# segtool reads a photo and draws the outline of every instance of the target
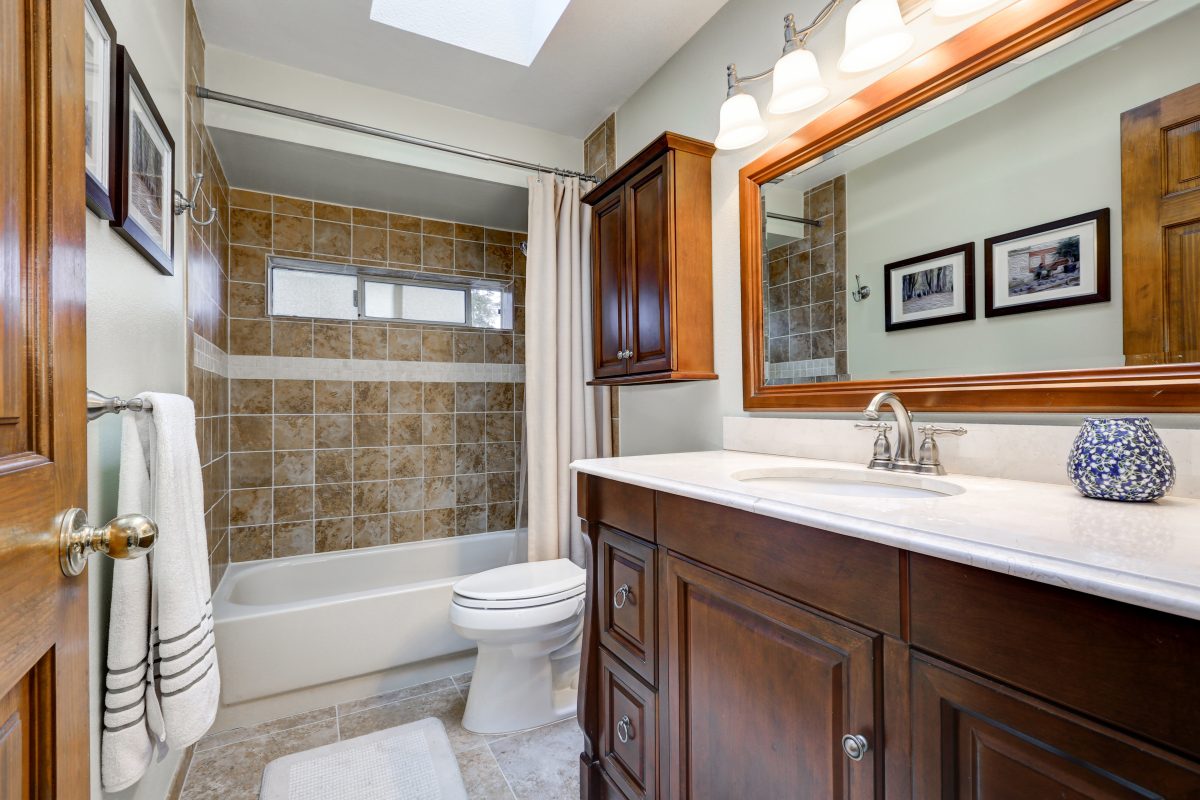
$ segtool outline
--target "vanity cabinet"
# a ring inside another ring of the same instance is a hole
[[[664,133],[582,199],[593,207],[591,251],[592,261],[594,384],[658,383],[685,380],[713,379],[711,254],[711,184],[710,163],[714,148],[708,143],[671,133]]]
[[[595,798],[895,798],[902,800],[967,797],[1066,798],[1200,797],[1200,680],[1200,622],[697,500],[580,474],[579,498],[589,569],[579,715],[585,743],[581,758],[581,797]]]

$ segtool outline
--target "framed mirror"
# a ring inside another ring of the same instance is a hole
[[[880,390],[900,391],[910,407],[950,411],[1200,411],[1200,54],[1191,42],[1200,25],[1198,0],[1019,0],[890,74],[788,137],[740,172],[744,399],[746,409],[859,410]]]

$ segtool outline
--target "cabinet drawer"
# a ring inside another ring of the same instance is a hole
[[[651,686],[656,684],[656,668],[657,594],[656,587],[655,548],[601,525],[599,548],[598,598],[601,643]]]
[[[600,760],[607,777],[631,800],[649,800],[657,795],[657,695],[607,651],[602,650],[600,658],[601,713]]]

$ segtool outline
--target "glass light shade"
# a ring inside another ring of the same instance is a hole
[[[789,114],[808,108],[824,100],[829,94],[829,90],[822,81],[818,64],[815,55],[804,48],[797,48],[783,55],[776,63],[773,74],[773,89],[771,98],[768,104],[768,111],[773,114]]]
[[[743,92],[738,92],[725,100],[720,109],[720,128],[714,144],[720,150],[735,150],[755,144],[767,136],[768,129],[761,117],[757,103],[752,96]]]
[[[968,15],[998,4],[999,0],[934,0],[933,11],[936,17],[950,18]]]
[[[849,73],[864,72],[882,66],[904,54],[913,46],[914,38],[903,22],[897,0],[860,0],[850,11],[846,19],[845,48],[838,62],[839,70]]]

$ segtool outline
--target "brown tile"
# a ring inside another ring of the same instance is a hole
[[[456,272],[484,273],[484,245],[480,242],[455,240],[454,245],[454,267]]]
[[[486,359],[486,351],[484,334],[479,332],[455,331],[453,335],[454,341],[454,361],[460,363],[484,363]]]
[[[391,512],[419,511],[423,508],[424,488],[424,479],[420,478],[412,479],[398,479],[389,481],[389,506]]]
[[[300,199],[279,195],[272,196],[273,204],[273,210],[275,214],[284,214],[311,218],[314,214],[314,202],[310,200]]]
[[[314,487],[314,514],[315,518],[347,517],[352,515],[353,483],[329,483],[327,484],[319,484]]]
[[[460,506],[469,505],[482,505],[488,500],[488,485],[489,477],[481,473],[476,474],[464,475],[457,476],[455,480],[455,492],[456,504]]]
[[[274,558],[296,555],[311,554],[314,550],[314,527],[312,521],[273,525]]]
[[[271,355],[271,323],[266,320],[253,320],[231,319],[229,323],[230,331],[230,354],[241,355]]]
[[[494,244],[488,244],[485,249],[484,263],[486,273],[491,276],[507,277],[514,275],[513,247]]]
[[[456,527],[455,509],[451,508],[426,510],[423,517],[424,539],[444,538],[455,535]]]
[[[407,215],[392,213],[388,215],[389,221],[389,227],[393,230],[421,233],[421,218]]]
[[[355,224],[352,230],[352,258],[382,262],[387,261],[387,231],[382,228],[367,227]]]
[[[270,523],[272,514],[272,490],[267,488],[237,490],[230,492],[230,517],[229,521],[231,525],[244,525]]]
[[[354,414],[383,414],[389,411],[389,384],[385,381],[355,381],[354,386]]]
[[[232,244],[262,247],[270,247],[272,242],[272,215],[268,212],[235,208],[230,210],[230,240]]]
[[[341,325],[333,324],[315,323],[313,327],[313,356],[319,358],[328,358],[349,359],[351,355],[351,325],[347,324]]]
[[[352,209],[352,221],[354,225],[372,226],[379,228],[388,228],[388,212],[359,208],[356,207]]]
[[[318,254],[345,257],[351,257],[351,227],[347,224],[317,219],[313,225],[313,252]]]
[[[274,419],[274,446],[276,450],[312,449],[314,445],[314,418],[310,415],[276,415]]]
[[[313,351],[313,323],[308,321],[300,322],[272,320],[273,355],[296,357],[312,357]]]
[[[456,445],[456,473],[460,475],[484,473],[486,464],[486,446],[481,443],[463,443]]]
[[[421,361],[421,345],[422,335],[419,329],[401,329],[395,328],[388,331],[388,359],[394,361]]]
[[[389,465],[388,478],[399,479],[421,477],[425,474],[424,467],[424,450],[434,448],[425,448],[414,445],[392,447],[389,451]]]
[[[354,462],[354,482],[387,480],[389,476],[389,462],[390,458],[388,449],[384,447],[359,447],[355,449]]]
[[[481,533],[488,530],[487,521],[487,508],[483,505],[476,505],[472,506],[460,506],[456,508],[456,535],[460,536]]]
[[[230,280],[265,284],[267,275],[267,261],[268,249],[257,247],[230,245],[229,276]]]
[[[421,262],[423,266],[446,270],[452,270],[454,266],[454,246],[453,239],[436,236],[422,235],[422,257]]]
[[[491,503],[500,502],[515,501],[514,473],[491,473],[486,476],[487,501]]]
[[[390,522],[389,515],[385,513],[371,516],[354,516],[354,548],[359,548],[385,545],[390,543]]]
[[[500,530],[512,530],[515,526],[515,508],[513,503],[496,503],[488,505],[488,529],[497,531]]]
[[[423,441],[423,426],[422,422],[423,414],[390,414],[389,419],[389,441],[392,446],[420,445]]]
[[[457,239],[479,242],[483,241],[484,235],[484,229],[480,226],[460,224],[454,224],[453,236]]]
[[[428,509],[447,508],[455,506],[455,479],[449,476],[425,477],[423,485],[423,508]]]
[[[354,419],[354,447],[383,447],[388,445],[388,414],[377,414],[361,415],[355,414]]]
[[[270,211],[272,207],[272,200],[271,195],[243,189],[231,188],[229,192],[229,205],[233,208],[238,208],[265,211]]]
[[[485,229],[485,238],[486,242],[509,246],[511,247],[513,243],[513,232],[496,229]]]
[[[353,416],[346,414],[320,414],[315,417],[315,446],[320,449],[329,449],[348,448],[353,446]]]
[[[352,219],[352,215],[350,207],[319,202],[314,202],[314,215],[316,219],[326,220],[345,223],[350,223]]]
[[[347,517],[338,519],[318,519],[315,523],[315,552],[329,552],[350,549],[353,544],[353,520]]]
[[[344,483],[352,480],[353,468],[353,449],[333,449],[317,450],[315,456],[314,480],[316,484],[337,483]]]
[[[514,414],[507,412],[488,412],[485,416],[485,442],[503,442],[516,441]]]
[[[483,441],[484,417],[483,413],[455,413],[455,443],[475,443]]]
[[[230,548],[230,559],[234,562],[268,559],[272,558],[272,533],[270,525],[259,525],[255,526],[234,528],[229,530]]]
[[[390,231],[388,238],[388,251],[387,258],[389,262],[404,265],[421,265],[421,238],[419,234],[400,231]]]
[[[486,359],[487,363],[514,363],[513,335],[508,333],[498,333],[488,332],[485,336]]]
[[[442,414],[422,414],[422,436],[421,443],[428,445],[440,445],[453,443],[454,431],[453,414],[446,413]]]
[[[487,383],[485,397],[485,411],[506,411],[514,409],[514,402],[513,383]]]
[[[269,414],[273,409],[273,402],[272,381],[268,379],[231,379],[230,386],[230,413]]]
[[[305,253],[311,253],[313,248],[314,223],[311,217],[303,217],[275,214],[273,218],[273,246],[275,250]]]
[[[455,408],[455,384],[450,382],[426,382],[424,386],[424,397],[423,412],[428,413],[436,413],[453,412]]]
[[[229,316],[236,317],[257,319],[266,318],[265,287],[261,284],[237,282],[230,282],[229,287]]]
[[[299,486],[276,487],[273,491],[274,502],[273,521],[277,523],[284,522],[306,521],[311,519],[313,514],[313,487],[309,485]]]
[[[272,487],[272,453],[268,452],[230,453],[230,485],[232,489],[239,489],[265,487]]]
[[[391,543],[397,543],[421,541],[423,533],[423,515],[420,510],[397,512],[390,514],[390,521]]]
[[[349,413],[353,411],[354,384],[349,381],[315,381],[315,410],[317,414],[340,413]]]
[[[455,223],[441,220],[429,219],[422,219],[422,234],[431,235],[442,237],[454,237]]]
[[[448,331],[424,331],[422,338],[422,361],[449,362],[453,361],[453,334]]]
[[[388,496],[389,484],[387,480],[381,481],[359,482],[354,484],[354,516],[381,514],[387,514],[389,498]]]
[[[275,453],[273,474],[275,487],[310,484],[314,483],[314,456],[313,451],[286,451]]]
[[[393,413],[420,413],[423,409],[423,383],[419,381],[394,381],[389,384],[390,395],[389,400],[389,411]]]
[[[485,410],[485,384],[481,382],[457,382],[455,386],[455,412],[481,412]]]
[[[512,471],[516,469],[515,444],[510,442],[494,442],[485,444],[485,464],[487,472],[497,472]]]
[[[274,404],[273,409],[275,413],[292,414],[311,414],[314,410],[314,381],[308,380],[289,380],[279,379],[274,381]]]
[[[357,360],[387,360],[387,328],[354,324],[352,334],[352,357]]]
[[[272,416],[266,415],[235,415],[230,418],[230,439],[229,446],[230,450],[241,452],[271,450],[273,446],[272,439]]]

